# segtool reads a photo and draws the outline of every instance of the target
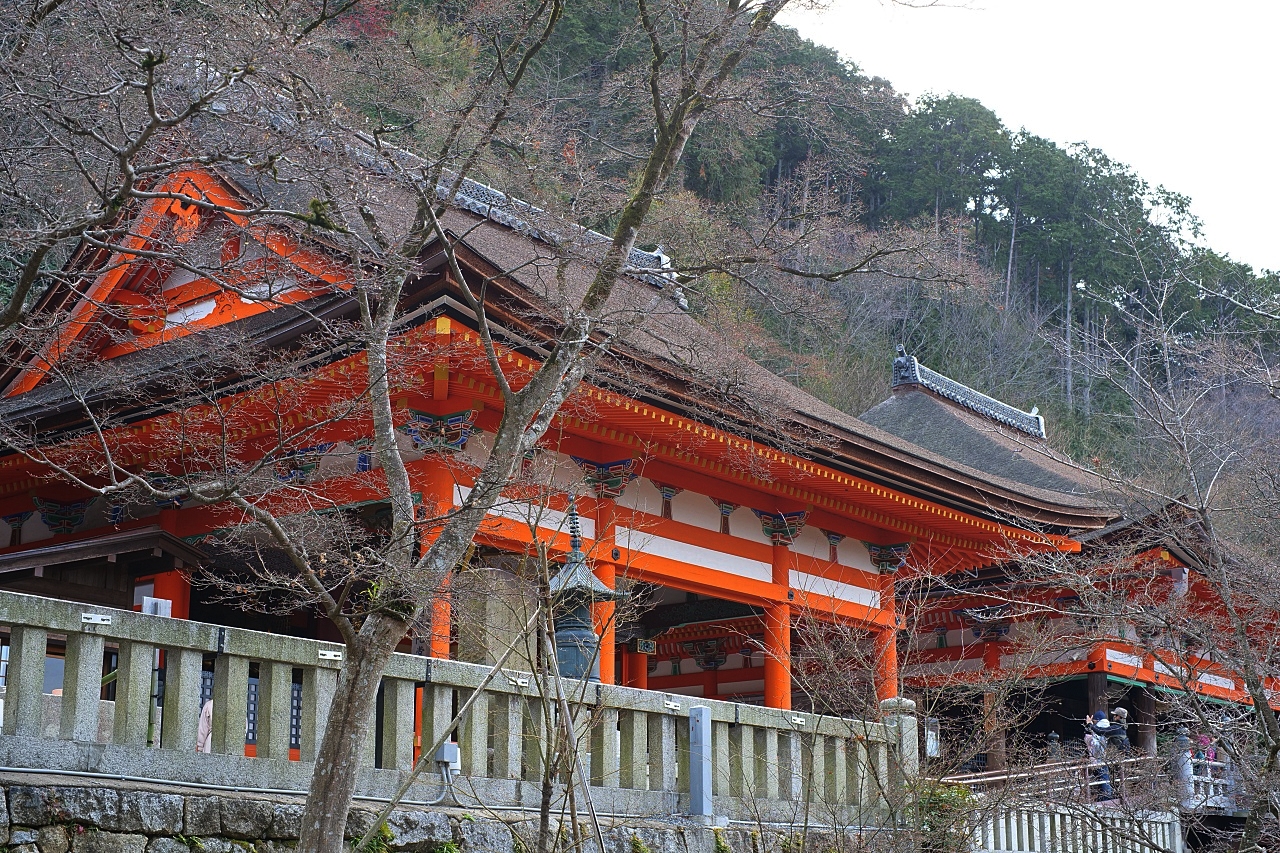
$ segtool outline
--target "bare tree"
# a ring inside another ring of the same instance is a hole
[[[478,276],[463,247],[490,222],[460,209],[484,187],[467,183],[473,173],[518,174],[512,160],[497,155],[509,130],[536,131],[544,113],[521,97],[565,9],[559,0],[466,10],[452,31],[466,47],[422,54],[433,21],[404,38],[368,39],[368,29],[344,29],[352,3],[307,2],[269,8],[211,3],[143,12],[115,0],[71,0],[44,5],[0,34],[7,146],[1,152],[9,391],[57,388],[76,411],[73,437],[54,446],[41,435],[40,413],[7,424],[3,441],[46,475],[117,504],[132,499],[208,506],[224,513],[239,548],[285,560],[246,560],[243,590],[321,610],[342,634],[346,651],[302,822],[302,851],[339,851],[382,670],[395,649],[472,546],[473,536],[585,375],[604,365],[619,339],[648,314],[681,311],[671,289],[642,302],[617,297],[620,280],[669,271],[635,268],[633,249],[700,119],[743,91],[734,71],[756,47],[788,0],[639,3],[636,33],[651,59],[634,92],[644,111],[625,135],[635,167],[605,200],[615,213],[611,233],[603,239],[559,216],[489,191],[487,214],[539,237],[542,254]],[[477,338],[449,355],[487,367],[502,405],[462,505],[415,506],[406,446],[392,398],[442,354],[405,330],[414,309],[405,299],[427,274],[447,277],[471,316]],[[284,352],[239,325],[199,333],[199,318],[164,310],[163,299],[115,296],[102,284],[145,269],[177,287],[197,279],[305,332]],[[347,511],[308,476],[328,432],[353,422],[369,426],[367,487],[385,496],[386,516],[375,520]],[[493,294],[508,276],[540,281],[535,359],[512,361],[508,344],[496,339]],[[167,452],[157,473],[126,427],[145,408]],[[161,357],[101,358],[144,334],[169,336]],[[562,288],[559,275],[574,266],[592,271],[580,288]],[[338,359],[357,367],[335,384],[321,367]],[[322,402],[311,403],[317,383],[329,390]],[[380,94],[360,99],[371,76]]]
[[[1275,471],[1280,460],[1280,434],[1268,377],[1276,356],[1274,330],[1252,321],[1232,322],[1206,307],[1207,295],[1200,287],[1194,249],[1180,238],[1176,221],[1164,229],[1135,226],[1117,212],[1104,222],[1134,279],[1090,285],[1087,295],[1113,316],[1091,326],[1087,358],[1077,368],[1123,399],[1125,427],[1133,436],[1131,455],[1094,464],[1126,506],[1126,520],[1105,539],[1093,544],[1089,558],[1038,560],[1027,565],[1027,576],[1075,592],[1100,637],[1130,645],[1137,660],[1175,694],[1165,694],[1169,728],[1184,726],[1214,740],[1226,766],[1214,770],[1221,791],[1230,787],[1237,809],[1246,815],[1241,836],[1231,841],[1242,850],[1258,850],[1277,833],[1277,774],[1280,770],[1280,720],[1276,713],[1277,649],[1271,626],[1280,607],[1273,557],[1280,539]],[[1187,788],[1174,792],[1189,807],[1213,806]],[[1209,776],[1207,763],[1197,772]]]

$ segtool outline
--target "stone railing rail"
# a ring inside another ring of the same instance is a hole
[[[195,622],[0,591],[0,634],[7,628],[8,641],[0,767],[86,772],[213,785],[293,791],[305,789],[334,691],[344,649],[343,645]],[[679,813],[758,820],[790,820],[803,813],[844,825],[880,824],[918,769],[917,730],[911,702],[887,699],[879,722],[852,720],[606,685],[567,685],[597,810],[607,814],[645,816]],[[487,686],[453,732],[462,765],[454,791],[459,801],[495,808],[528,808],[539,803],[547,728],[539,676],[505,670]],[[397,653],[384,673],[377,724],[371,734],[359,791],[365,797],[387,797],[408,774],[418,749],[430,748],[490,670],[485,666]],[[212,754],[196,753],[203,671],[212,668]],[[62,646],[64,674],[60,698],[44,694],[47,654]],[[251,669],[256,670],[256,757],[245,757]],[[435,771],[424,773],[407,798],[430,802],[441,792]],[[115,653],[114,700],[105,702],[103,685],[109,651]],[[158,651],[162,653],[164,690],[157,708],[152,683]],[[56,712],[56,728],[41,721]]]

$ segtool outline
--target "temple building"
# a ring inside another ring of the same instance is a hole
[[[731,351],[688,310],[660,255],[637,252],[612,301],[634,326],[563,407],[528,468],[540,490],[513,489],[478,531],[473,568],[499,570],[541,541],[558,561],[570,550],[566,514],[575,497],[589,564],[604,584],[643,591],[648,608],[614,624],[611,604],[599,606],[600,680],[689,695],[734,698],[783,708],[813,704],[793,680],[793,638],[801,620],[839,627],[864,642],[874,663],[868,691],[883,699],[899,692],[897,580],[913,573],[979,573],[1025,551],[1077,551],[1082,533],[1103,528],[1117,516],[1093,485],[1043,448],[1044,420],[963,387],[901,353],[894,363],[892,397],[859,419],[838,411]],[[220,375],[208,381],[217,394],[199,401],[175,388],[175,375],[198,372],[214,340],[232,336],[249,349],[286,351],[313,335],[321,321],[341,322],[359,311],[344,257],[303,227],[240,228],[234,217],[159,197],[135,217],[133,255],[82,246],[62,283],[42,296],[34,315],[61,318],[58,334],[38,345],[10,340],[0,369],[0,412],[12,441],[0,451],[0,514],[9,532],[0,554],[1,588],[126,608],[150,598],[171,601],[173,616],[332,639],[324,620],[308,610],[267,614],[237,610],[189,578],[228,567],[217,534],[241,518],[227,506],[97,498],[16,447],[18,435],[70,466],[93,440],[95,418],[127,467],[161,484],[191,476],[193,453],[178,437],[187,424],[208,423],[213,398],[226,451],[247,464],[269,460],[275,487],[375,520],[386,494],[369,454],[369,420],[332,412],[360,394],[366,373],[362,353],[338,342],[317,356],[303,375],[287,377],[288,395],[267,395],[265,377]],[[510,378],[529,375],[546,356],[558,323],[557,292],[583,292],[593,273],[592,237],[571,253],[533,220],[538,212],[490,188],[468,181],[447,206],[444,225],[455,242],[456,270],[437,244],[426,245],[406,286],[392,352],[405,354],[391,392],[412,485],[426,515],[440,516],[465,498],[484,459],[503,404],[456,275],[485,286],[488,324]],[[167,192],[247,208],[281,191],[260,175],[213,169],[176,176]],[[442,597],[428,631],[410,640],[434,656],[485,655],[485,644],[457,614],[477,612]],[[175,267],[147,246],[163,238],[195,246],[239,270],[234,286]]]

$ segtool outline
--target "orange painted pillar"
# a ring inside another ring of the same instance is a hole
[[[783,599],[765,606],[765,617],[764,702],[766,706],[790,710],[792,697],[790,648],[791,628],[791,607],[787,596],[790,589],[790,551],[787,545],[775,544],[773,548],[772,579]]]
[[[455,480],[452,473],[442,459],[435,459],[427,468],[422,498],[425,511],[435,518],[442,518],[453,506]],[[451,652],[451,626],[450,577],[446,574],[435,591],[431,604],[431,616],[430,657],[449,659]],[[435,536],[434,532],[426,529],[421,537],[420,547],[424,555]]]
[[[616,605],[612,602],[603,602],[593,605],[593,619],[596,631],[600,638],[598,649],[600,680],[602,684],[616,684],[616,644],[614,618]],[[593,572],[601,582],[612,589],[616,581],[616,572],[614,564],[607,562],[597,562]]]
[[[628,651],[622,653],[622,664],[626,674],[627,686],[633,686],[642,690],[649,690],[649,655]]]
[[[997,641],[993,639],[987,639],[983,645],[983,664],[985,672],[993,674],[999,673],[1002,667],[1002,645]]]
[[[785,603],[775,603],[765,607],[765,631],[764,686],[764,704],[768,707],[791,709],[790,636],[791,607]]]
[[[875,681],[878,700],[896,698],[899,694],[899,666],[897,648],[897,619],[893,575],[885,572],[880,579],[880,609],[888,617],[889,625],[874,631]]]
[[[719,681],[718,670],[708,670],[704,672],[703,694],[704,698],[718,698],[719,694]]]
[[[172,602],[171,616],[175,618],[190,619],[191,585],[187,576],[177,569],[155,575],[153,580],[154,586],[152,595],[156,598],[167,599]]]
[[[876,662],[876,673],[875,680],[878,701],[898,697],[898,660],[896,636],[896,628],[875,630],[874,639]]]
[[[612,551],[614,547],[614,517],[612,501],[597,498],[596,502],[595,523],[596,542],[594,568],[594,574],[607,588],[614,589],[616,582],[616,564],[612,562]],[[617,604],[610,602],[603,602],[593,606],[593,619],[596,632],[600,638],[598,649],[600,682],[604,684],[617,684],[615,613]]]

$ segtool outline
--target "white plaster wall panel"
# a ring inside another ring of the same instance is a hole
[[[167,293],[177,288],[194,282],[198,277],[196,273],[183,269],[175,269],[166,279],[162,285],[162,292]]]
[[[569,530],[568,517],[566,513],[524,501],[502,499],[489,511],[489,515],[508,519],[543,530],[568,534]],[[593,519],[579,516],[583,538],[591,540],[595,540],[595,523]],[[471,492],[471,488],[455,484],[454,491],[454,505],[459,506]]]
[[[759,679],[744,681],[731,681],[727,682],[722,679],[718,684],[718,695],[759,693],[764,691],[764,680],[761,678]]]
[[[867,549],[863,542],[853,537],[847,537],[838,545],[838,562],[842,565],[863,570],[877,575],[880,571],[872,562]]]
[[[1032,652],[1027,652],[1001,655],[1001,665],[1010,668],[1023,668],[1058,665],[1076,662],[1087,657],[1087,650],[1074,650],[1066,649],[1040,653]],[[982,662],[982,658],[974,660]]]
[[[335,443],[322,460],[319,471],[322,477],[327,477],[336,473],[343,474],[348,474],[355,470],[358,452],[352,443],[344,441]]]
[[[965,660],[948,661],[914,664],[906,668],[907,676],[946,675],[979,671],[984,668],[984,661],[980,659],[969,659]]]
[[[423,458],[425,453],[415,448],[412,438],[399,429],[396,429],[396,443],[405,461],[417,461]]]
[[[329,478],[334,476],[346,474],[355,469],[356,451],[349,445],[343,442],[334,443],[328,451],[319,457],[317,467],[311,476],[312,480]]]
[[[932,650],[940,648],[938,644],[939,631],[927,629],[915,635],[914,648],[918,650]],[[941,648],[951,648],[965,645],[966,639],[963,631],[952,630],[945,632],[946,645]]]
[[[1235,683],[1233,679],[1207,673],[1198,676],[1198,681],[1204,684],[1228,690],[1235,690]]]
[[[491,451],[494,438],[492,434],[476,429],[472,429],[465,448],[460,454],[461,458],[481,468],[488,460]]]
[[[49,538],[53,535],[43,521],[39,511],[35,510],[22,526],[22,544],[33,542]],[[5,545],[8,544],[6,538]]]
[[[734,511],[730,518],[730,531],[732,535],[755,542],[772,545],[772,541],[764,535],[760,519],[753,513],[750,507],[743,506]]]
[[[660,516],[662,507],[661,494],[647,478],[641,477],[632,481],[616,501],[618,505],[638,511]],[[673,517],[674,513],[674,501],[673,503]]]
[[[794,540],[791,546],[794,553],[813,558],[824,562],[828,561],[830,554],[829,544],[825,536],[819,528],[807,524]]]
[[[165,329],[196,322],[209,316],[217,307],[217,300],[209,299],[190,305],[181,307],[177,311],[166,314]]]
[[[1113,662],[1120,663],[1124,665],[1141,668],[1143,664],[1143,660],[1141,656],[1135,655],[1112,649],[1106,649],[1106,660]]]
[[[93,500],[91,504],[87,508],[83,522],[76,527],[77,532],[88,529],[100,527],[106,525],[106,510],[107,504],[105,500],[100,497]]]
[[[588,494],[584,471],[569,455],[549,450],[541,450],[538,454],[535,464],[539,482],[546,482],[550,488],[573,494]]]
[[[676,495],[672,501],[672,515],[674,520],[719,533],[721,516],[719,510],[709,497],[695,492],[686,490]]]
[[[725,553],[641,531],[619,526],[616,535],[618,546],[644,554],[648,554],[688,564],[712,569],[765,582],[772,582],[772,567],[769,563]]]
[[[144,503],[132,503],[125,509],[125,519],[139,519],[158,515],[162,508],[158,506],[152,501],[148,501]],[[38,520],[38,512],[36,517]]]
[[[876,591],[807,573],[790,570],[790,585],[799,590],[866,606],[870,608],[879,608],[880,594]]]

